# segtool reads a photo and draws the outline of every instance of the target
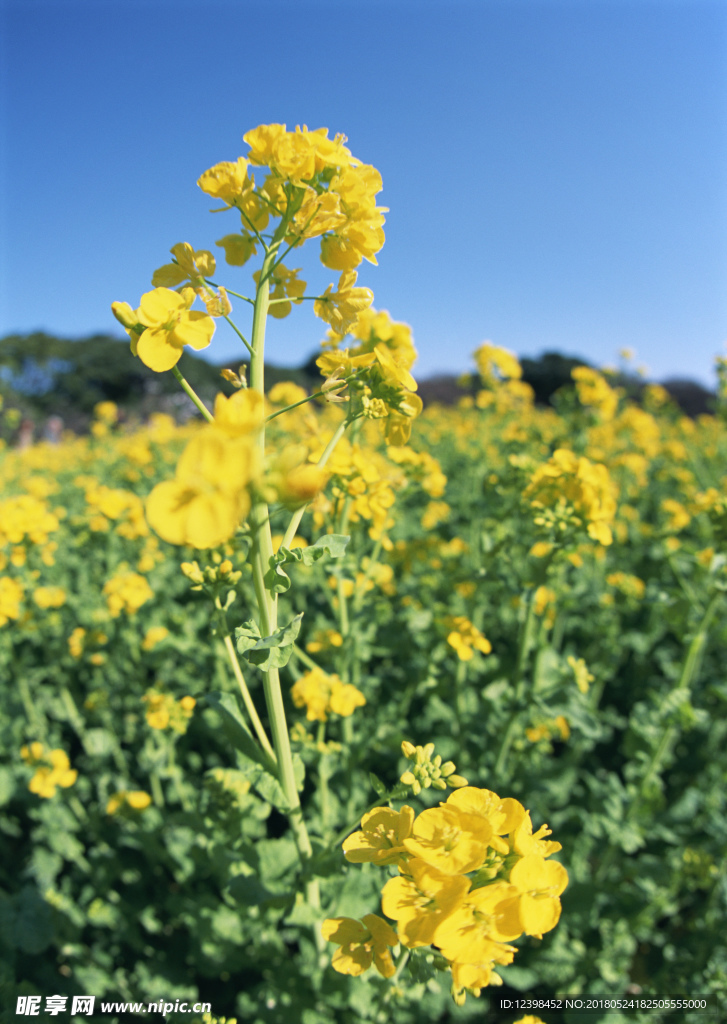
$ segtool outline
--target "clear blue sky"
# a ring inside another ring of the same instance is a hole
[[[136,303],[178,240],[214,250],[214,240],[236,227],[233,214],[208,214],[212,203],[194,184],[204,168],[246,153],[242,133],[261,123],[282,122],[346,133],[352,153],[382,171],[387,240],[376,268],[364,263],[359,281],[375,290],[375,306],[412,325],[419,355],[418,376],[468,369],[470,352],[485,338],[527,356],[552,348],[600,364],[616,363],[618,349],[632,346],[655,380],[684,375],[712,385],[714,356],[725,353],[727,328],[727,3],[707,0],[438,0],[251,2],[7,0],[3,7],[3,101],[0,335],[42,329],[68,338],[119,330],[108,309],[113,299]],[[314,351],[325,329],[308,303],[269,328],[269,359],[297,365]],[[334,279],[317,261],[317,242],[298,260],[315,292]],[[241,358],[239,344],[224,323],[207,352],[215,361]],[[248,282],[250,270],[223,267],[217,278],[237,291]]]

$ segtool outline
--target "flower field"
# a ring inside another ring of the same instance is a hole
[[[692,1011],[587,1014],[546,1004],[557,997],[702,998],[725,1013],[726,749],[727,430],[718,415],[687,420],[656,385],[635,405],[601,373],[582,367],[552,409],[536,407],[514,355],[486,343],[477,350],[468,393],[456,407],[422,407],[411,372],[416,353],[410,328],[371,308],[372,294],[356,285],[356,267],[384,244],[375,171],[352,159],[339,138],[272,125],[248,133],[249,164],[271,168],[258,187],[245,159],[205,171],[199,187],[241,215],[242,231],[219,241],[232,268],[263,251],[253,305],[249,387],[241,371],[227,370],[211,413],[183,378],[183,345],[204,348],[237,293],[217,285],[212,255],[180,242],[137,308],[114,302],[136,357],[158,372],[173,372],[202,416],[182,426],[160,413],[145,424],[122,423],[112,402],[100,404],[89,436],[0,451],[0,731],[0,992],[4,1007],[29,997],[93,995],[99,1000],[208,1002],[213,1020],[315,1024],[475,1020],[530,1021],[710,1020]],[[306,297],[305,283],[281,263],[278,250],[320,236],[322,263],[342,273],[338,286],[315,298],[315,311],[328,325],[317,397],[288,382],[265,391],[263,348],[265,315],[286,315]],[[281,225],[266,235],[271,208]]]

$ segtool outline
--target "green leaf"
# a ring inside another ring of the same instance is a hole
[[[378,797],[382,797],[387,793],[387,789],[383,782],[371,771],[369,774],[369,780]]]
[[[253,647],[261,638],[261,634],[258,626],[253,620],[249,620],[235,629],[235,643],[238,653],[243,654],[249,649]]]
[[[10,801],[15,791],[15,781],[12,773],[8,767],[0,767],[0,806],[2,806]]]
[[[266,770],[270,765],[263,752],[255,741],[241,711],[239,700],[235,694],[227,692],[214,692],[199,698],[219,713],[227,737],[236,750],[240,751],[245,757]]]
[[[50,906],[37,892],[33,887],[27,886],[21,890],[17,900],[17,913],[15,924],[14,945],[20,950],[28,954],[39,954],[45,951],[54,939]]]
[[[322,537],[313,544],[305,548],[290,549],[282,546],[270,559],[270,567],[264,577],[264,582],[267,589],[274,593],[282,593],[287,591],[291,585],[290,578],[282,567],[298,561],[304,565],[309,566],[327,554],[332,558],[337,558],[343,556],[350,537],[343,535],[330,534]]]
[[[558,653],[553,647],[544,647],[539,650],[535,661],[534,674],[534,690],[541,693],[552,689],[560,683],[560,658]]]
[[[249,662],[265,671],[283,667],[287,664],[293,652],[294,644],[300,630],[303,612],[292,619],[288,625],[279,628],[269,637],[261,637],[257,625],[253,622],[248,622],[235,630],[236,648]]]
[[[344,535],[330,534],[322,537],[313,544],[301,549],[295,549],[304,565],[309,566],[326,554],[333,558],[343,557],[351,536]]]

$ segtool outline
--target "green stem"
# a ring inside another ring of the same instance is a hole
[[[277,775],[277,759],[259,716],[246,683],[219,601],[216,597],[215,602],[219,615],[223,642],[231,666],[240,690],[245,706],[262,748],[269,758],[271,771]]]
[[[246,296],[236,292],[226,287],[225,290],[228,294],[245,301],[249,303],[250,305],[254,305],[254,300]],[[219,288],[221,286],[216,283],[206,278],[204,282],[213,287]]]
[[[534,593],[529,593],[528,598],[528,607],[525,620],[520,635],[515,668],[512,683],[515,701],[514,707],[505,730],[498,752],[493,773],[497,779],[505,779],[504,771],[507,759],[521,713],[522,689],[523,673],[530,648],[535,620],[534,603]]]
[[[348,419],[344,419],[337,428],[316,465],[320,468],[324,467],[344,433],[350,421]],[[280,545],[289,548],[304,514],[308,507],[309,503],[303,505],[293,513],[283,539]]]
[[[176,365],[172,369],[173,374],[185,392],[208,422],[213,422],[214,418],[212,414],[207,408],[183,376]]]
[[[165,806],[165,801],[158,773],[156,769],[152,769],[150,773],[150,782],[154,804],[161,808]]]
[[[294,654],[311,670],[316,670],[323,671],[305,651],[296,644],[294,647]]]
[[[328,784],[328,762],[327,755],[321,751],[320,758],[318,775],[321,821],[321,830],[324,837],[328,834],[328,824],[330,817],[330,794]],[[318,725],[317,736],[317,743],[320,748],[325,742],[325,722],[321,721]]]
[[[252,357],[253,352],[253,348],[229,316],[225,315],[224,318],[233,329],[248,350]]]
[[[278,764],[278,777],[288,805],[287,813],[301,861],[303,864],[312,857],[312,848],[303,816],[295,778],[287,723],[278,669],[274,668],[263,674],[264,690],[273,742]],[[253,536],[252,560],[253,580],[260,620],[261,632],[270,637],[277,627],[277,598],[265,588],[264,576],[273,554],[270,524],[267,504],[259,499],[253,506],[250,519]],[[285,233],[286,221],[282,220],[265,255],[257,288],[252,330],[252,348],[250,366],[250,388],[264,396],[264,352],[266,323],[269,301],[269,282],[276,255]],[[320,909],[320,896],[317,878],[306,882],[306,893],[309,904],[316,909]],[[264,464],[265,450],[265,432],[264,424],[258,436],[260,459]],[[322,940],[316,927],[316,942]]]
[[[32,699],[26,678],[25,673],[21,671],[16,678],[18,690],[29,722],[36,737],[39,737],[44,740],[47,734],[45,719],[41,718],[38,714]]]
[[[307,403],[319,397],[325,397],[325,393],[323,391],[319,391],[307,397],[285,407],[267,416],[265,421],[266,423],[287,412],[299,406]]]
[[[684,592],[690,603],[698,612],[701,611],[700,603],[692,588],[678,567],[674,558],[673,554],[668,554],[667,559],[668,563],[674,574],[681,588]]]

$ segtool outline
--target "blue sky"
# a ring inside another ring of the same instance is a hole
[[[242,133],[261,123],[305,124],[347,134],[352,153],[382,171],[384,188],[379,201],[390,209],[378,268],[364,264],[358,280],[374,289],[375,306],[412,325],[419,353],[418,376],[467,370],[472,350],[485,339],[531,357],[552,348],[599,364],[615,364],[619,348],[631,347],[655,380],[684,375],[712,386],[714,356],[725,353],[727,326],[727,5],[709,0],[439,0],[256,2],[5,0],[3,19],[0,335],[42,329],[68,338],[119,330],[108,309],[114,299],[137,305],[156,267],[167,261],[170,245],[183,240],[217,252],[213,241],[236,227],[233,214],[209,214],[212,203],[194,184],[204,168],[246,153]],[[272,362],[298,365],[315,350],[325,330],[308,303],[268,329],[268,354]],[[319,263],[315,242],[292,265],[301,265],[314,293],[334,279]],[[224,324],[207,352],[214,361],[241,359],[239,343]],[[244,291],[252,268],[223,267],[217,280]],[[247,327],[241,302],[235,315]]]

